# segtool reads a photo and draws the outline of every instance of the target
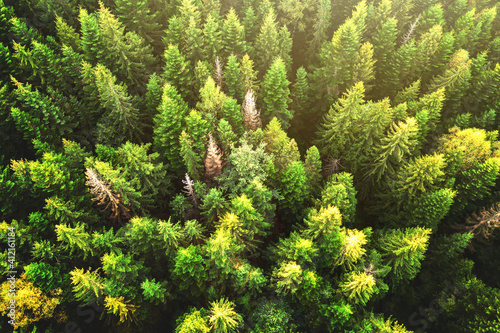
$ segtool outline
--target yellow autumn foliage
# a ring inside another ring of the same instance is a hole
[[[14,329],[22,328],[26,328],[42,319],[57,318],[64,319],[65,315],[56,310],[57,306],[61,303],[61,298],[62,290],[59,288],[46,293],[34,285],[23,273],[20,277],[15,279],[15,322]],[[9,297],[10,282],[6,281],[0,285],[0,313],[5,316],[9,311],[8,307],[11,297]]]

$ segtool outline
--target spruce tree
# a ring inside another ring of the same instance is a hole
[[[313,74],[313,79],[315,83],[315,88],[329,95],[338,96],[347,88],[354,83],[352,80],[354,76],[354,71],[359,55],[359,50],[361,46],[361,37],[354,21],[350,19],[340,26],[334,34],[331,42],[325,43],[318,55],[319,61],[319,65]]]
[[[382,138],[378,147],[374,150],[373,161],[368,170],[366,176],[378,181],[387,173],[390,174],[394,174],[396,170],[410,154],[415,146],[416,142],[415,139],[417,135],[417,121],[413,118],[408,118],[405,123],[393,124],[392,128],[387,137]]]
[[[430,233],[430,229],[419,228],[396,229],[392,229],[385,232],[378,239],[377,244],[380,249],[382,254],[388,256],[388,263],[392,268],[390,274],[393,280],[394,285],[406,283],[415,278],[420,269],[428,244]]]
[[[134,101],[127,91],[127,86],[121,83],[117,83],[116,77],[105,67],[99,64],[93,70],[93,75],[99,95],[100,103],[106,112],[102,117],[98,127],[98,140],[102,143],[108,143],[112,145],[116,145],[130,139],[135,142],[141,141],[143,133],[143,124],[140,118],[139,110],[136,107]]]
[[[228,58],[228,61],[224,75],[225,86],[227,94],[242,103],[245,91],[243,89],[242,83],[241,79],[240,81],[241,73],[240,65],[235,55],[231,54]]]
[[[391,74],[390,70],[391,66],[391,62],[395,52],[397,36],[397,21],[393,18],[389,18],[383,22],[381,27],[375,34],[373,38],[374,58],[376,60],[375,67],[375,76],[377,80],[377,84],[375,88],[378,96],[385,95],[385,90],[389,85],[389,77]]]
[[[100,46],[104,46],[102,56],[97,59],[108,67],[110,71],[122,80],[132,85],[144,88],[147,82],[147,78],[152,71],[156,61],[153,56],[153,51],[151,47],[146,44],[145,40],[134,32],[125,32],[122,23],[106,8],[101,3],[101,7],[98,12],[99,18],[99,26],[102,43]]]
[[[96,64],[97,61],[102,59],[103,55],[102,54],[103,50],[105,50],[104,41],[99,26],[98,20],[95,14],[89,14],[87,10],[81,8],[80,11],[79,18],[81,29],[81,45],[84,55],[86,61],[92,64]]]
[[[199,61],[205,58],[204,52],[205,48],[204,41],[201,29],[197,25],[194,17],[191,17],[188,25],[185,32],[185,46],[183,50],[183,53],[191,64],[195,64]]]
[[[220,37],[221,33],[218,20],[210,14],[209,14],[206,19],[203,29],[203,33],[205,41],[207,60],[211,63],[215,60],[216,56],[220,54],[221,46]]]
[[[153,130],[154,134],[153,138],[155,151],[159,153],[161,158],[169,169],[176,173],[182,172],[182,165],[179,160],[180,158],[180,146],[178,140],[183,128],[184,118],[188,114],[189,110],[187,103],[182,98],[177,91],[174,86],[167,83],[163,87],[163,92],[160,104],[158,108],[158,113],[155,117]]]
[[[140,36],[145,39],[145,41],[153,45],[157,48],[161,43],[162,30],[158,20],[158,16],[159,12],[152,12],[149,5],[149,1],[145,0],[133,2],[129,0],[117,0],[115,3],[117,15],[120,20],[128,29],[128,30],[136,33]]]
[[[257,73],[253,67],[253,62],[247,54],[245,54],[242,59],[241,64],[241,76],[240,80],[245,92],[247,92],[250,90],[256,91],[258,89],[257,82]]]
[[[278,29],[276,21],[276,16],[272,8],[265,16],[261,25],[260,31],[256,39],[254,46],[254,54],[253,58],[255,58],[257,70],[263,75],[268,69],[270,65],[274,62],[280,51],[279,48],[279,38]]]
[[[175,87],[179,92],[184,99],[189,101],[193,96],[191,88],[190,71],[190,64],[179,51],[178,47],[175,45],[169,44],[164,54],[165,62],[164,71],[163,76],[166,81],[175,86]]]
[[[270,67],[264,78],[262,85],[262,90],[260,94],[262,98],[263,113],[265,122],[269,122],[272,118],[277,117],[285,129],[289,128],[293,113],[288,108],[290,101],[291,103],[289,85],[290,83],[287,79],[286,67],[285,64],[281,58],[277,58]]]
[[[221,40],[222,48],[222,56],[225,57],[229,56],[230,54],[234,54],[238,56],[242,56],[246,52],[246,48],[245,33],[243,25],[241,25],[240,21],[236,12],[232,7],[227,14],[222,26],[222,42]]]

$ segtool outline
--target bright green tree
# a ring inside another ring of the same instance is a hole
[[[392,229],[385,232],[376,240],[383,256],[385,256],[388,263],[392,268],[390,274],[392,277],[394,285],[406,283],[415,278],[420,269],[428,244],[431,230],[423,228],[417,227],[416,228],[398,229]]]
[[[227,94],[232,97],[236,99],[237,101],[242,102],[244,97],[245,92],[242,83],[244,83],[240,80],[241,72],[240,65],[235,55],[231,54],[228,58],[228,61],[224,75],[224,80]]]
[[[160,154],[160,158],[165,161],[168,168],[175,172],[180,172],[182,169],[182,164],[179,163],[180,151],[180,147],[178,139],[182,131],[183,123],[183,118],[188,114],[189,108],[177,91],[175,87],[168,83],[163,86],[163,93],[161,99],[161,103],[158,107],[158,113],[154,119],[154,137],[154,149]]]
[[[184,56],[179,52],[179,48],[175,45],[169,44],[164,53],[165,63],[163,76],[166,81],[175,86],[175,87],[179,92],[184,99],[187,100],[193,96],[191,89],[190,71],[190,66],[189,62],[185,60]]]
[[[222,26],[221,32],[222,40],[220,41],[222,45],[222,56],[227,57],[232,54],[239,56],[245,55],[246,50],[245,31],[243,26],[240,21],[236,12],[232,7],[227,14]]]

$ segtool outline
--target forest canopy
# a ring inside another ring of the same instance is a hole
[[[185,333],[398,332],[500,332],[500,37],[499,0],[479,0],[0,0],[0,232],[1,238],[0,331],[26,333],[93,332],[168,332]]]

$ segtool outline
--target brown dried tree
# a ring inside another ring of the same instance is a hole
[[[222,65],[218,56],[217,56],[215,60],[215,69],[214,78],[219,86],[220,87],[222,88],[223,86],[223,77],[224,73],[223,70]]]
[[[244,117],[244,124],[248,130],[256,130],[262,127],[262,121],[261,123],[260,112],[256,108],[256,103],[254,93],[252,89],[249,89],[246,93],[245,98],[243,102],[242,108]]]
[[[211,134],[209,134],[209,141],[207,149],[207,154],[205,160],[205,172],[207,177],[213,179],[213,178],[221,175],[222,171],[222,155],[220,150],[213,138]]]
[[[182,181],[185,186],[184,187],[184,192],[192,201],[195,207],[198,207],[198,203],[195,192],[194,187],[194,182],[186,172],[185,177],[184,181],[183,179]]]
[[[500,226],[500,203],[496,203],[488,209],[483,208],[480,212],[476,213],[474,212],[471,216],[467,218],[465,225],[460,225],[458,224],[454,225],[454,229],[467,231],[473,233],[475,237],[480,236],[488,240],[489,236],[491,236],[495,229]]]
[[[103,210],[110,210],[112,214],[111,214],[110,218],[116,222],[121,222],[124,220],[131,218],[130,211],[124,204],[120,194],[114,192],[110,184],[102,178],[98,172],[91,168],[86,168],[85,177],[86,175],[86,181],[85,185],[89,187],[90,193],[94,196],[93,201],[97,201],[98,205],[103,207]]]

